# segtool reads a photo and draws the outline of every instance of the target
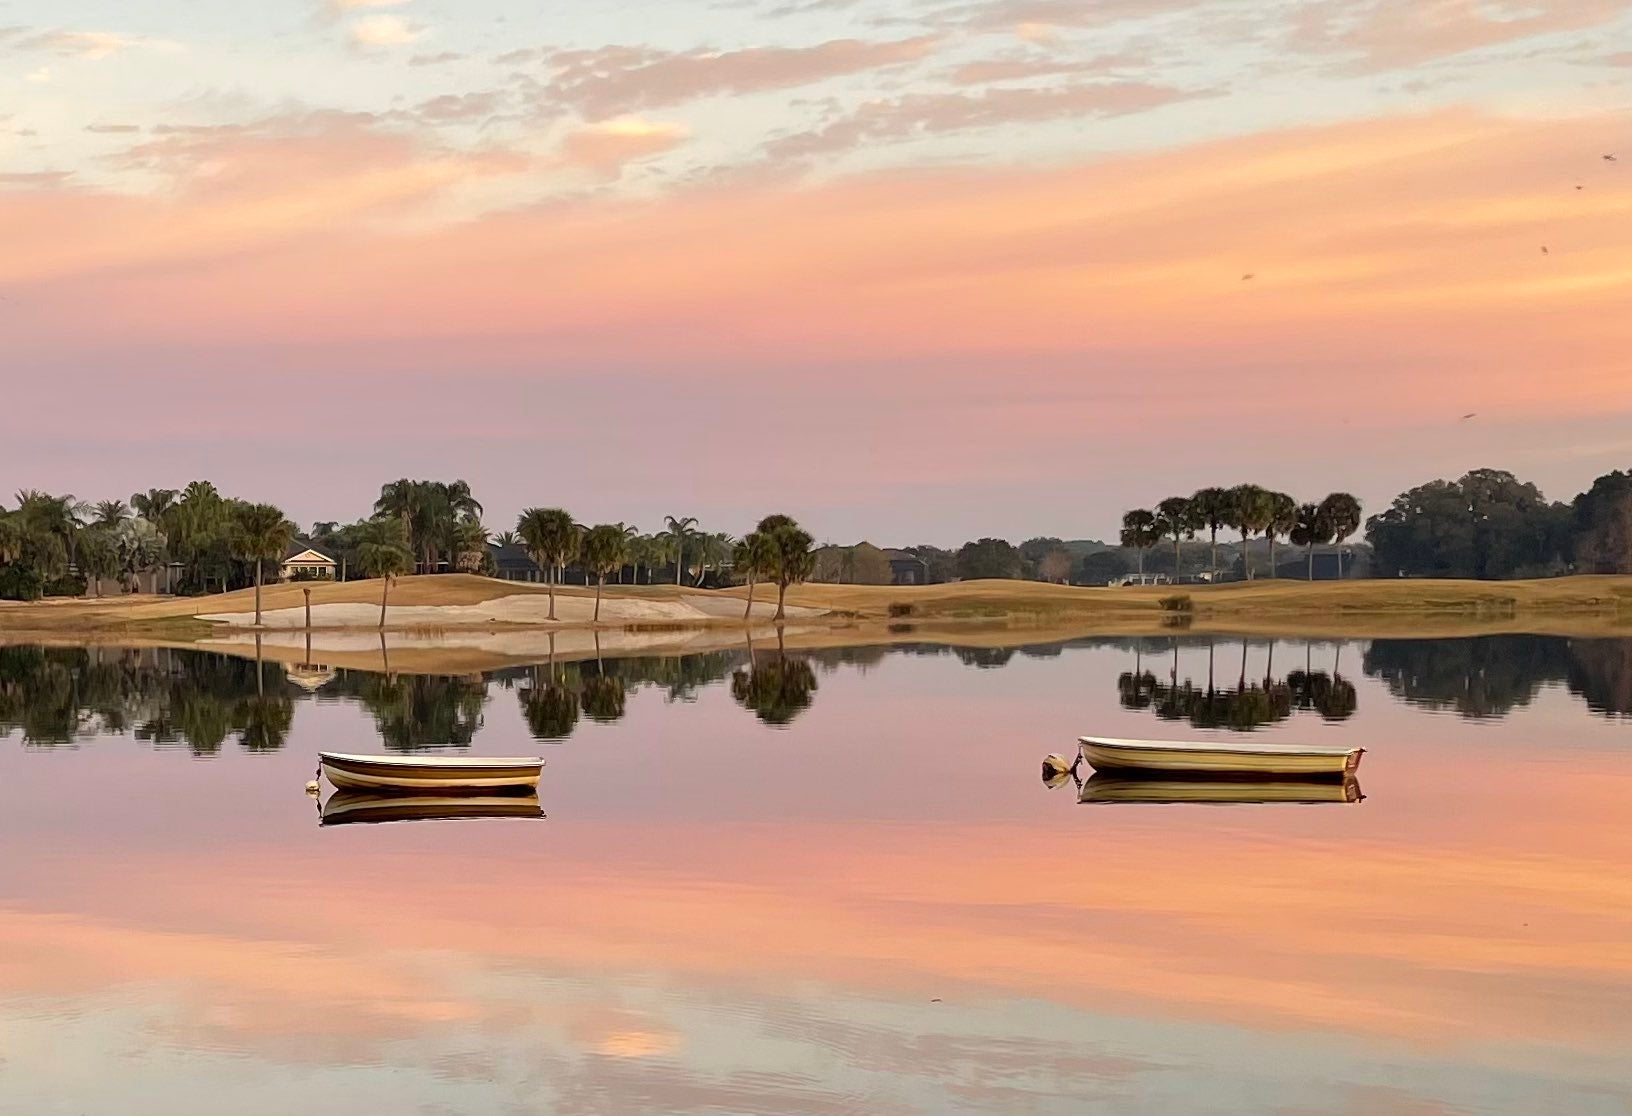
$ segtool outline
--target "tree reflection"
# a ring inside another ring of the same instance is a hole
[[[817,686],[817,678],[809,662],[801,657],[788,657],[783,645],[781,629],[778,629],[778,648],[773,656],[756,660],[750,640],[748,669],[734,672],[729,683],[733,699],[767,725],[782,727],[787,725],[812,704]]]
[[[1136,670],[1122,673],[1117,680],[1119,705],[1128,710],[1150,710],[1159,720],[1187,723],[1195,728],[1250,731],[1286,720],[1298,711],[1312,711],[1328,721],[1342,721],[1353,715],[1358,705],[1355,686],[1337,674],[1310,670],[1292,671],[1282,680],[1273,676],[1275,641],[1271,641],[1266,659],[1265,676],[1260,680],[1247,680],[1248,641],[1241,640],[1241,657],[1235,685],[1217,686],[1214,671],[1216,658],[1213,640],[1208,642],[1208,670],[1205,684],[1179,679],[1178,640],[1171,643],[1173,656],[1167,681],[1161,681],[1155,673],[1141,669],[1143,643],[1135,645]]]
[[[1382,680],[1393,694],[1412,705],[1454,712],[1468,719],[1496,719],[1532,703],[1545,686],[1563,684],[1595,712],[1610,716],[1632,716],[1632,639],[1578,639],[1562,637],[1516,634],[1456,639],[1374,640],[1363,659],[1365,672]]]

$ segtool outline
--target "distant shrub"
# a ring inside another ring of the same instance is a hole
[[[86,594],[88,584],[85,578],[76,574],[70,574],[48,581],[43,588],[43,595],[47,597],[80,597]]]
[[[32,568],[19,565],[11,565],[0,569],[0,599],[22,601],[36,601],[43,595],[45,583],[43,576]]]
[[[898,622],[887,625],[887,630],[893,634],[905,634],[910,633],[916,630],[916,625],[911,623]]]
[[[1158,604],[1165,612],[1187,614],[1194,611],[1193,601],[1189,595],[1180,594],[1161,598]]]
[[[914,614],[915,609],[913,604],[905,602],[894,602],[888,605],[887,611],[889,616],[893,618],[910,617]]]

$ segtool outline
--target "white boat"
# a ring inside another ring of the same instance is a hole
[[[544,759],[539,757],[413,756],[358,755],[323,752],[319,755],[321,771],[335,787],[356,790],[429,790],[462,788],[537,787]]]
[[[1097,773],[1080,787],[1079,802],[1086,804],[1296,804],[1360,803],[1365,797],[1354,779],[1233,777],[1169,775],[1165,778],[1138,777],[1126,774]]]
[[[321,807],[320,824],[324,826],[358,823],[375,823],[420,820],[515,818],[544,818],[536,790],[497,791],[481,789],[474,792],[440,790],[428,793],[397,792],[387,793],[346,790],[335,791]]]
[[[1190,742],[1084,737],[1079,740],[1080,757],[1097,771],[1245,775],[1304,778],[1339,778],[1355,774],[1364,748],[1321,748],[1263,743]]]

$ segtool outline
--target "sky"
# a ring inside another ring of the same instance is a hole
[[[1262,483],[1310,500],[1343,488],[1377,511],[1405,487],[1479,467],[1507,467],[1565,500],[1632,456],[1632,0],[670,0],[591,5],[535,0],[268,0],[252,6],[157,0],[0,0],[0,493],[35,487],[97,500],[208,477],[230,493],[281,504],[299,523],[364,515],[382,483],[401,476],[469,480],[498,531],[530,504],[656,529],[668,513],[738,534],[771,510],[796,514],[821,541],[954,544],[976,535],[1109,537],[1124,509],[1211,484]]]

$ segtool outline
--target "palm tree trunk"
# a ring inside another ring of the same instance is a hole
[[[255,624],[258,629],[262,622],[262,568],[261,559],[257,557],[255,563]]]
[[[1341,547],[1341,540],[1338,540],[1336,547],[1337,559],[1337,580],[1343,579],[1343,553]]]
[[[1276,536],[1272,534],[1269,537],[1270,561],[1270,577],[1278,577],[1278,569],[1276,559]]]
[[[596,597],[592,622],[598,624],[602,593],[605,581],[604,572],[598,576],[596,591]]]
[[[675,585],[679,586],[681,583],[682,572],[684,568],[683,559],[683,545],[677,541],[676,556]]]
[[[1313,542],[1306,546],[1307,556],[1308,572],[1307,579],[1312,582],[1313,580]]]
[[[1181,544],[1179,539],[1175,537],[1174,543],[1175,563],[1173,579],[1177,585],[1180,571],[1180,564]]]
[[[749,620],[751,616],[751,612],[754,601],[754,592],[755,584],[753,576],[750,574],[747,581],[747,591],[745,608],[743,618],[745,622]]]
[[[382,635],[382,654],[383,652],[383,631],[385,627],[386,619],[388,594],[391,574],[386,574],[382,579],[382,594],[379,625]]]
[[[545,574],[548,589],[549,601],[549,609],[548,620],[556,621],[555,594],[555,567],[546,569]]]
[[[773,619],[779,622],[785,620],[785,596],[787,585],[785,581],[778,580],[778,601],[777,610]]]
[[[1250,538],[1248,530],[1242,529],[1242,557],[1244,569],[1245,579],[1249,581],[1253,580],[1253,571],[1250,553]]]
[[[1137,568],[1141,581],[1144,574],[1144,560],[1145,548],[1141,546],[1137,548]]]
[[[1210,533],[1210,566],[1212,578],[1216,583],[1218,570],[1217,543],[1217,527],[1212,527]]]

